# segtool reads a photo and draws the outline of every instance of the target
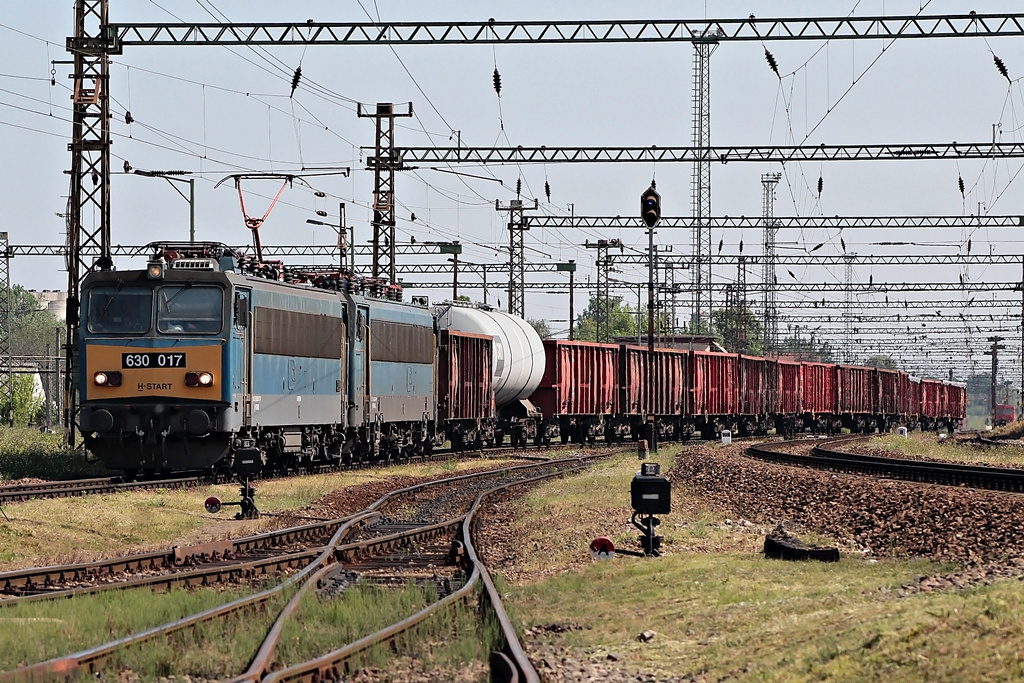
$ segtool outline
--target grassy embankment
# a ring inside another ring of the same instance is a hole
[[[1023,676],[1024,625],[1018,617],[1024,605],[1024,586],[1014,579],[989,586],[897,597],[897,589],[918,576],[949,571],[955,567],[909,558],[869,558],[846,552],[837,564],[765,560],[760,552],[764,533],[780,520],[739,520],[733,511],[709,508],[698,492],[678,487],[673,491],[673,514],[662,516],[666,555],[657,559],[619,557],[609,562],[590,562],[588,543],[596,535],[610,535],[619,547],[636,548],[636,532],[629,524],[629,484],[638,463],[625,457],[574,477],[544,485],[516,504],[523,560],[505,590],[516,620],[523,629],[554,626],[552,630],[526,639],[537,655],[603,661],[612,653],[626,669],[670,675],[706,675],[709,681],[734,676],[742,680],[999,680]],[[687,452],[671,446],[660,453],[664,469]],[[638,642],[637,635],[646,630],[657,632],[651,643]]]
[[[0,428],[0,485],[22,478],[37,478],[54,480],[99,477],[109,474],[102,464],[89,462],[82,449],[72,451],[65,448],[62,443],[62,434],[44,434],[35,429],[25,428]]]

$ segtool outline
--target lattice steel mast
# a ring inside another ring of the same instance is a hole
[[[373,218],[373,249],[372,278],[386,277],[389,283],[396,283],[395,259],[396,241],[395,229],[396,225],[394,192],[395,184],[395,172],[405,169],[402,157],[396,150],[394,143],[395,117],[412,117],[412,104],[410,101],[407,112],[398,113],[393,103],[377,103],[372,113],[363,111],[362,104],[357,105],[357,115],[361,118],[374,118],[376,132],[374,154],[369,161],[374,173]]]
[[[778,224],[774,217],[775,188],[781,177],[781,173],[768,173],[761,176],[762,187],[763,259],[762,268],[763,304],[763,341],[764,353],[778,349],[778,317],[776,287],[777,276],[776,271],[776,250],[775,246]]]
[[[75,35],[67,41],[67,49],[73,56],[73,137],[69,147],[72,154],[69,203],[67,217],[68,316],[66,366],[64,394],[64,425],[66,442],[74,443],[73,406],[75,402],[75,376],[72,351],[78,334],[77,308],[80,302],[80,284],[90,267],[108,271],[112,266],[110,251],[110,190],[109,61],[114,46],[108,40],[112,35],[106,28],[108,21],[108,0],[75,0]],[[96,261],[90,265],[83,262],[83,255],[90,247],[98,253]]]
[[[597,257],[595,263],[597,271],[595,321],[595,342],[607,342],[611,340],[610,323],[610,293],[609,272],[612,267],[613,261],[609,253],[609,248],[616,248],[623,249],[623,243],[618,239],[600,239],[593,243],[588,240],[583,247],[597,250]]]
[[[524,210],[536,210],[540,205],[536,198],[532,207],[524,205],[521,199],[510,200],[509,206],[501,206],[500,202],[496,199],[495,208],[498,212],[506,211],[509,215],[508,227],[509,233],[509,287],[508,291],[509,313],[525,319],[525,254],[524,235],[529,228],[524,224]]]
[[[703,307],[710,309],[712,302],[710,287],[711,279],[711,231],[704,219],[711,216],[711,207],[710,94],[710,58],[718,44],[715,38],[718,32],[709,32],[703,39],[694,42],[692,143],[694,157],[691,180],[691,209],[695,224],[692,237],[692,248],[693,264],[691,272],[693,291],[691,321],[693,332],[699,334],[704,332]]]

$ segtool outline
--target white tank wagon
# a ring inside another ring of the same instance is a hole
[[[541,338],[530,324],[520,318],[501,311],[483,307],[474,307],[443,304],[434,308],[440,331],[451,329],[492,336],[494,340],[493,367],[493,379],[496,407],[501,413],[503,408],[511,408],[514,412],[518,412],[514,405],[522,406],[529,413],[534,412],[527,399],[539,387],[545,368],[545,353]]]

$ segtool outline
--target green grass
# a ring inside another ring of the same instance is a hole
[[[868,443],[869,447],[878,448],[896,453],[960,462],[986,464],[996,466],[1024,466],[1024,447],[1008,442],[998,446],[988,446],[975,442],[960,442],[949,439],[940,443],[933,433],[911,432],[906,439],[894,434],[874,436]]]
[[[422,586],[411,582],[402,587],[387,588],[369,584],[357,584],[339,596],[322,599],[312,593],[304,597],[299,613],[284,628],[278,653],[278,660],[288,665],[307,660],[336,649],[408,617],[437,600],[436,591],[432,585]],[[411,632],[396,637],[392,645],[372,648],[353,660],[353,667],[385,667],[394,659],[394,653],[414,655],[426,671],[454,670],[467,663],[486,661],[491,648],[499,641],[499,631],[492,619],[481,626],[475,607],[459,602],[454,609],[446,609],[422,622]]]
[[[61,434],[44,434],[35,429],[25,428],[0,428],[0,483],[11,480],[24,478],[65,479],[100,477],[109,473],[101,463],[88,462],[84,451],[80,449],[73,451],[64,448]]]
[[[1018,617],[1024,604],[1024,585],[1012,579],[991,586],[897,597],[896,589],[920,576],[951,571],[954,567],[918,559],[873,561],[848,553],[836,564],[766,560],[760,552],[764,536],[777,520],[740,521],[731,511],[711,508],[694,492],[681,485],[673,490],[673,513],[662,516],[666,556],[646,559],[621,556],[609,562],[591,562],[586,545],[596,535],[610,535],[619,547],[636,549],[636,533],[629,525],[629,486],[637,461],[621,458],[574,477],[542,485],[517,504],[514,529],[525,551],[503,592],[520,629],[556,624],[576,627],[526,638],[527,649],[582,660],[604,661],[610,652],[618,653],[625,670],[669,676],[769,681],[852,680],[948,681],[1013,679],[1023,676],[1024,625]],[[639,643],[637,635],[648,629],[658,634],[650,643]],[[816,543],[830,540],[810,530]]]
[[[256,591],[247,587],[234,587],[194,590],[175,590],[165,593],[154,593],[146,589],[107,592],[65,600],[14,605],[0,610],[0,670],[7,670],[83,650],[214,607]],[[226,622],[206,625],[169,638],[137,646],[118,656],[115,665],[156,676],[165,675],[164,671],[188,672],[208,677],[218,677],[237,673],[253,655],[267,628],[267,618],[272,622],[283,601],[279,599],[269,610],[250,611]],[[238,641],[231,636],[234,630],[249,636]]]

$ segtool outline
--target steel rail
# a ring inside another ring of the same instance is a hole
[[[497,474],[561,464],[572,465],[611,455],[612,451],[603,455],[591,455],[513,466],[426,482],[389,492],[338,528],[328,545],[300,571],[277,586],[254,595],[235,600],[222,606],[104,644],[75,653],[5,672],[0,672],[0,683],[32,681],[43,679],[74,679],[85,673],[93,674],[104,666],[107,659],[117,650],[143,642],[157,636],[164,635],[267,601],[288,587],[302,581],[326,562],[335,559],[334,552],[351,527],[376,514],[377,509],[395,496],[414,492],[433,486],[452,483]],[[387,543],[392,541],[385,537],[380,542]],[[545,476],[559,476],[560,471]]]
[[[823,469],[874,475],[907,481],[1015,492],[1024,492],[1024,469],[993,467],[930,461],[923,461],[848,453],[832,449],[837,444],[868,440],[866,436],[853,435],[821,442],[813,448],[810,455],[805,456],[781,451],[789,442],[753,446],[747,449],[747,454],[760,459]]]
[[[262,683],[281,683],[285,681],[299,681],[338,680],[344,676],[347,660],[375,645],[390,641],[399,634],[409,630],[442,609],[471,596],[478,580],[483,584],[484,592],[494,611],[506,643],[506,651],[497,657],[492,657],[492,663],[508,662],[512,664],[511,671],[505,672],[506,678],[496,680],[492,669],[492,680],[540,682],[539,676],[523,649],[486,568],[477,555],[471,541],[472,527],[481,503],[487,497],[499,491],[565,475],[564,470],[500,486],[480,494],[469,511],[462,519],[462,536],[473,571],[463,587],[402,621],[387,627],[336,650],[311,660],[278,670],[264,677]]]
[[[257,551],[293,543],[309,542],[335,530],[340,526],[352,520],[353,515],[319,523],[308,524],[231,540],[216,541],[190,546],[176,546],[169,549],[84,563],[13,570],[0,573],[0,593],[8,594],[47,591],[47,597],[55,595],[58,586],[130,572],[135,573],[158,571],[202,561],[221,560],[240,553]],[[15,601],[0,599],[0,608]]]
[[[236,539],[212,542],[84,563],[30,568],[0,573],[0,593],[21,596],[0,600],[0,608],[21,602],[54,599],[94,593],[122,587],[205,585],[208,576],[217,575],[230,577],[249,575],[256,572],[265,573],[275,565],[273,558],[204,569],[180,571],[174,574],[133,579],[122,582],[63,589],[58,586],[91,581],[128,572],[136,573],[160,571],[200,562],[221,562],[239,554],[264,550],[287,544],[317,541],[324,535],[351,521],[349,516]],[[396,490],[393,495],[401,495],[429,487],[555,464],[574,462],[576,459],[540,460],[532,463],[476,472]],[[295,558],[283,558],[283,566],[292,566],[304,557],[300,552]],[[375,509],[391,498],[388,494],[368,509]]]
[[[704,19],[661,19],[550,21],[401,22],[319,22],[235,23],[114,23],[103,26],[103,40],[108,51],[117,55],[124,46],[159,45],[353,45],[568,44],[663,42],[703,43],[844,40],[887,40],[903,38],[995,37],[1024,35],[1024,14],[970,13],[962,14],[890,15],[805,18],[795,17]]]
[[[6,486],[0,487],[0,504],[23,501],[38,498],[57,498],[122,492],[132,490],[148,490],[158,488],[187,488],[202,483],[199,477],[195,477],[137,482],[116,481],[119,477],[114,478],[48,482]]]
[[[193,615],[72,654],[52,659],[36,664],[0,673],[0,683],[21,683],[46,679],[74,680],[83,675],[94,675],[105,666],[106,660],[115,652],[129,646],[138,644],[158,636],[165,636],[180,630],[264,603],[291,586],[302,581],[329,559],[333,547],[349,529],[347,524],[339,528],[331,542],[316,559],[299,572],[276,586],[253,595],[237,599],[223,605]],[[349,524],[355,524],[360,518],[355,518]]]

